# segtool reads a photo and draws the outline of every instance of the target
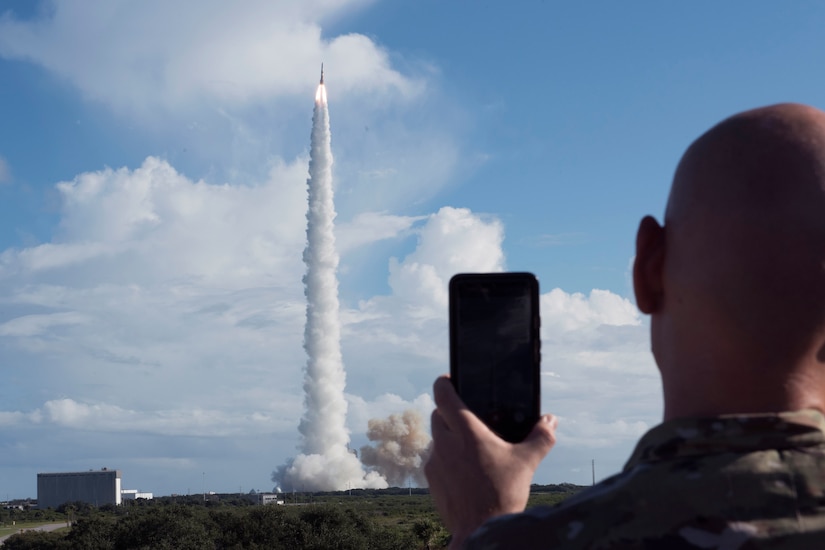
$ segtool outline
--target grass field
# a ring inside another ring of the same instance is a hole
[[[55,521],[43,521],[39,522],[17,522],[17,524],[13,526],[9,525],[0,526],[0,537],[6,536],[11,534],[18,533],[23,530],[33,529],[40,526],[49,524],[56,523]]]

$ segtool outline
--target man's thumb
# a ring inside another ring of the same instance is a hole
[[[528,435],[526,439],[519,445],[529,457],[537,463],[541,461],[552,448],[555,444],[556,440],[555,432],[558,421],[555,416],[548,414],[542,416]]]

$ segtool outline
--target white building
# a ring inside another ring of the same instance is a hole
[[[272,504],[279,505],[284,505],[284,500],[281,499],[282,495],[273,493],[259,493],[246,496],[257,504],[262,505],[268,505]]]
[[[144,499],[148,500],[153,499],[153,493],[149,492],[140,492],[137,490],[121,490],[121,497],[122,501],[127,501],[140,499]]]

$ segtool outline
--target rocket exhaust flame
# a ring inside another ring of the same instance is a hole
[[[327,98],[326,93],[325,86],[322,82],[318,87],[316,91],[315,100],[316,104],[327,105]]]

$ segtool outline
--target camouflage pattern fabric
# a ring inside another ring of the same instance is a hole
[[[825,549],[825,417],[818,411],[806,410],[774,414],[732,415],[709,418],[680,419],[660,424],[643,436],[622,472],[552,507],[533,508],[523,513],[497,518],[482,525],[464,545],[469,549],[645,549],[680,550]]]

